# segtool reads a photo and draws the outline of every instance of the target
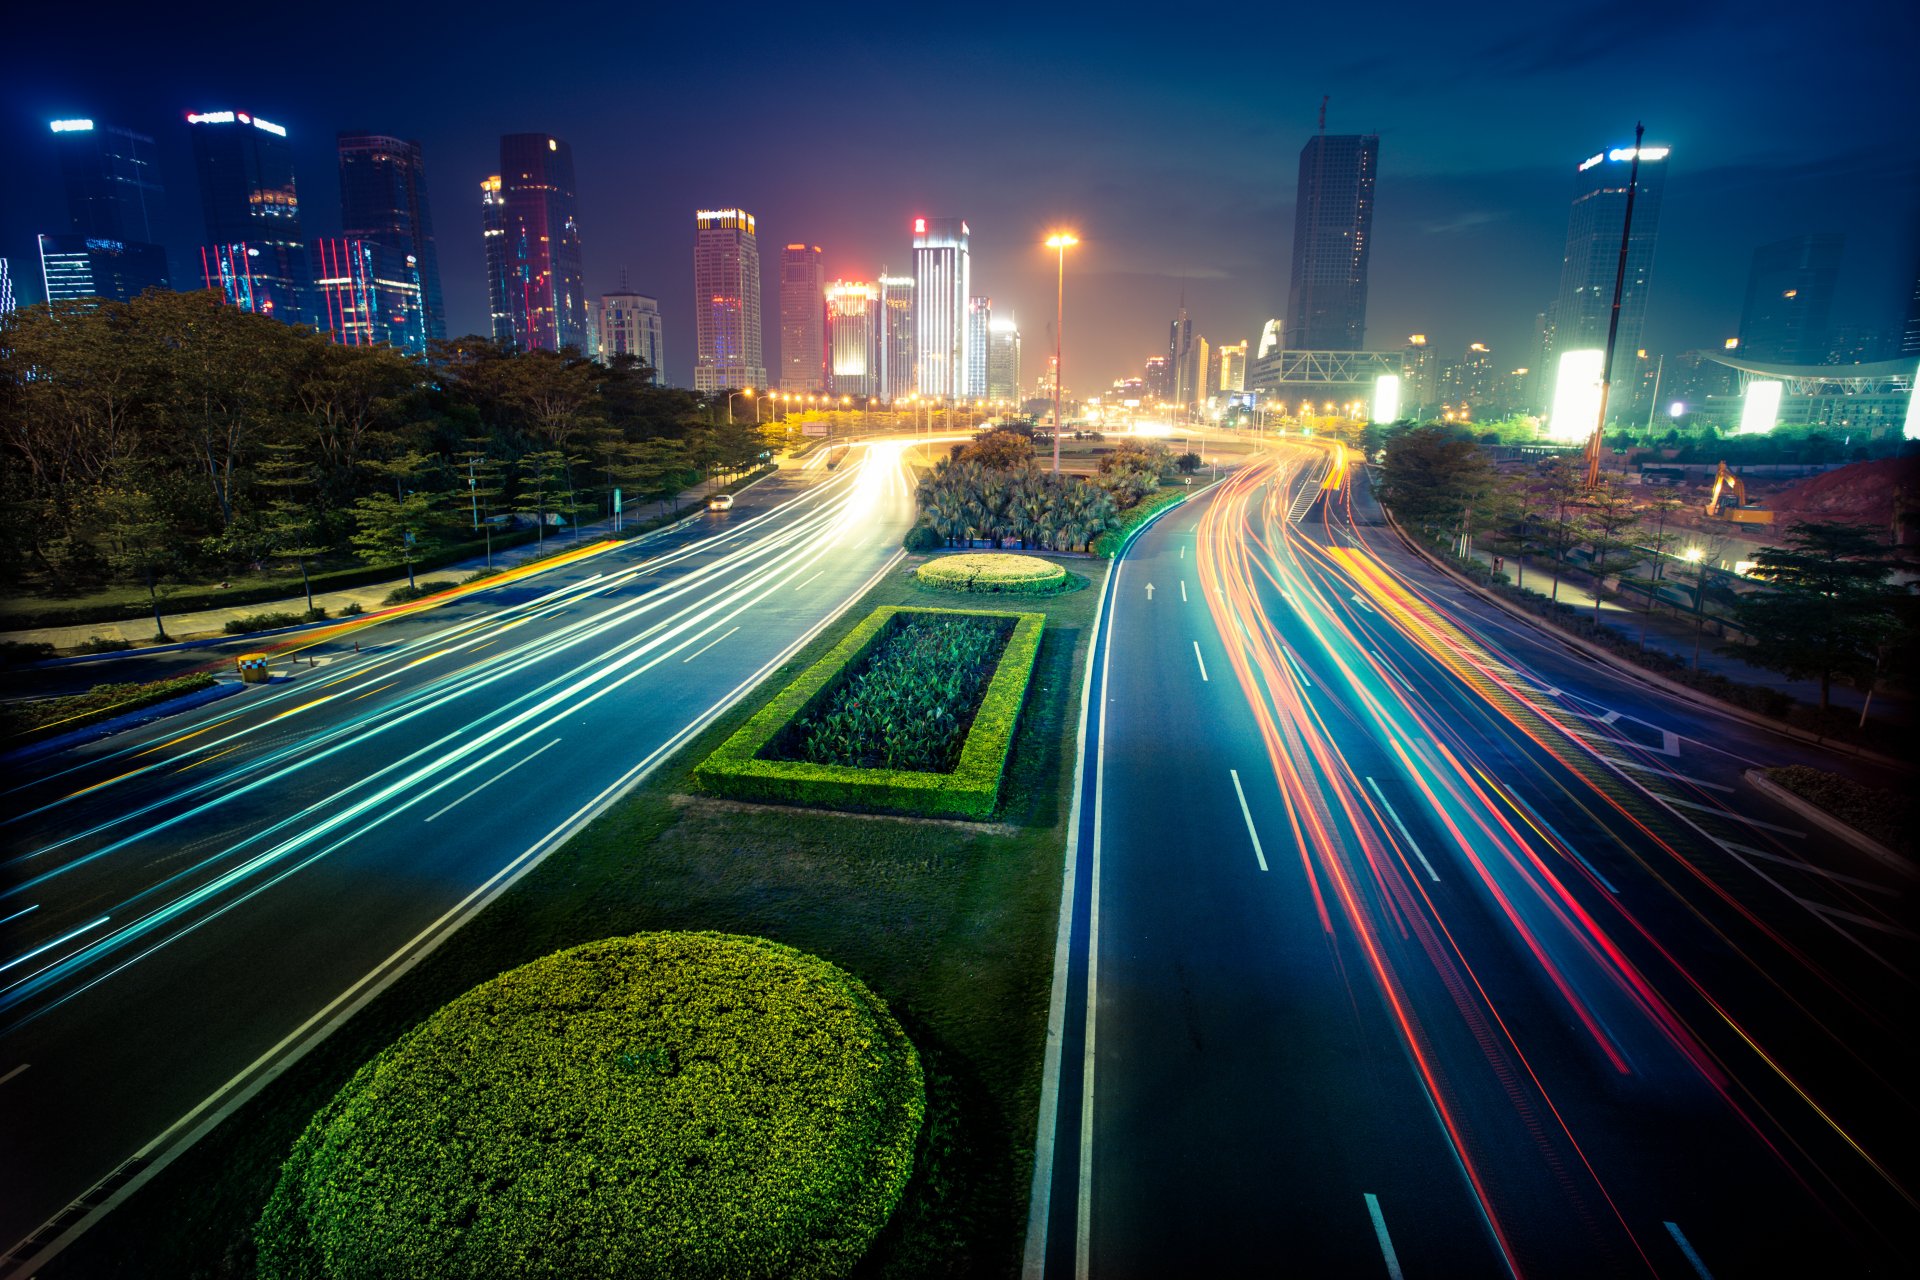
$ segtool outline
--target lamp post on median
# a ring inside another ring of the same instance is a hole
[[[1044,244],[1057,250],[1057,274],[1056,351],[1053,371],[1054,391],[1053,450],[1052,473],[1058,475],[1060,466],[1060,437],[1062,429],[1062,331],[1064,319],[1064,257],[1066,249],[1079,243],[1076,236],[1066,231],[1057,231],[1048,237]]]

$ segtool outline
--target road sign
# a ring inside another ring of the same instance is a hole
[[[801,431],[804,436],[815,437],[825,437],[829,431],[826,423],[808,422],[801,425]]]
[[[613,494],[613,512],[617,515],[621,514],[623,510],[623,505],[622,490],[616,487]]]

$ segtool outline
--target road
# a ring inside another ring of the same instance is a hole
[[[1684,701],[1582,656],[1459,589],[1396,543],[1361,480],[1322,489],[1320,453],[1295,446],[1239,472],[1147,530],[1111,576],[1085,745],[1051,1134],[1044,1129],[1028,1275],[1125,1277],[1180,1274],[1678,1276],[1885,1274],[1910,1262],[1920,1221],[1914,1199],[1913,874],[1832,841],[1761,799],[1740,777],[1754,763],[1823,762],[1818,751]]]
[[[9,772],[0,950],[0,1231],[16,1263],[30,1258],[87,1215],[72,1205],[145,1172],[431,946],[744,693],[895,563],[914,505],[899,443],[857,447],[840,467],[788,470],[743,492],[733,510],[581,562],[317,647],[290,678]]]

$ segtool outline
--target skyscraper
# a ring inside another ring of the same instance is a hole
[[[1546,379],[1554,379],[1565,351],[1604,350],[1607,340],[1634,148],[1630,146],[1595,154],[1578,165],[1559,290],[1548,311],[1540,366]],[[1638,183],[1611,382],[1610,405],[1623,410],[1628,403],[1642,334],[1664,182],[1667,146],[1642,146],[1639,155]]]
[[[1828,351],[1828,321],[1844,240],[1840,234],[1803,234],[1761,246],[1753,255],[1738,337],[1740,357],[1758,362],[1807,365],[1823,363]]]
[[[828,388],[834,395],[871,396],[878,393],[878,350],[879,290],[871,283],[836,280],[824,289],[830,353],[830,382]]]
[[[796,393],[823,393],[828,387],[826,334],[827,312],[826,285],[820,247],[789,243],[782,251],[780,270],[780,367],[779,390]]]
[[[0,256],[0,315],[9,314],[17,308],[17,302],[9,260]]]
[[[1010,314],[992,316],[989,324],[986,396],[994,400],[1017,401],[1020,397],[1021,337],[1014,317]]]
[[[696,341],[695,390],[710,391],[735,388],[765,390],[767,381],[762,352],[761,283],[755,218],[741,209],[699,210],[696,215],[695,276],[696,300]]]
[[[612,357],[625,354],[637,357],[652,371],[655,382],[662,381],[663,327],[657,300],[651,297],[628,292],[604,294],[600,303],[600,360],[610,364]]]
[[[50,121],[61,166],[73,233],[92,237],[158,243],[165,205],[152,137],[84,118]]]
[[[1217,390],[1222,393],[1232,394],[1244,392],[1249,343],[1244,338],[1238,344],[1222,344],[1218,350],[1219,368],[1219,380]]]
[[[968,341],[967,308],[970,295],[970,230],[965,220],[918,218],[913,221],[914,242],[916,383],[919,394],[944,399],[959,399],[967,397]]]
[[[313,241],[315,298],[318,326],[342,345],[386,344],[415,354],[425,354],[427,343],[422,284],[414,254],[392,250],[380,242],[350,237],[323,237]]]
[[[225,110],[188,114],[202,198],[207,242],[199,258],[205,287],[222,291],[229,303],[289,323],[313,323],[308,258],[294,176],[292,150],[285,127],[243,112]]]
[[[965,396],[977,399],[987,395],[990,335],[992,315],[992,301],[990,297],[974,296],[968,301],[967,371]]]
[[[56,302],[95,298],[125,301],[150,288],[166,288],[167,272],[164,250],[158,245],[79,235],[42,235],[38,239],[45,301]]]
[[[445,338],[444,310],[420,144],[379,134],[341,133],[337,138],[344,237],[378,245],[385,264],[395,270],[411,267],[418,277],[422,322],[418,330],[427,339]]]
[[[1402,357],[1402,381],[1400,391],[1401,407],[1410,415],[1438,403],[1438,377],[1437,358],[1424,333],[1410,336]]]
[[[1167,358],[1167,370],[1168,392],[1164,398],[1173,403],[1186,403],[1191,400],[1194,387],[1192,376],[1193,334],[1191,321],[1183,302],[1176,318],[1171,322]]]
[[[910,276],[890,276],[883,265],[878,281],[880,313],[878,323],[879,373],[879,394],[888,401],[904,399],[914,394],[916,366],[914,339],[914,278]]]
[[[588,347],[587,303],[581,264],[581,237],[576,207],[574,169],[569,144],[545,133],[505,134],[500,141],[500,174],[483,184],[483,232],[488,250],[490,307],[496,305],[494,339],[520,350],[573,348],[584,353]]]
[[[1377,135],[1316,135],[1311,138],[1300,153],[1286,344],[1288,350],[1359,350],[1364,348],[1368,274],[1378,148]]]

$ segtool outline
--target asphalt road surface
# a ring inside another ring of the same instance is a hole
[[[1297,445],[1244,469],[1147,529],[1115,571],[1094,653],[1051,1132],[1044,1129],[1029,1276],[1306,1275],[1768,1276],[1905,1274],[1920,1230],[1915,1198],[1914,875],[1825,837],[1742,782],[1749,766],[1825,761],[1818,750],[1678,699],[1574,651],[1462,590],[1400,546],[1358,478]]]
[[[459,922],[751,687],[895,562],[914,506],[898,443],[855,448],[841,466],[786,471],[743,492],[730,512],[304,652],[289,678],[5,773],[4,887],[0,887],[0,1235],[19,1264],[49,1245],[114,1188],[153,1165]]]

